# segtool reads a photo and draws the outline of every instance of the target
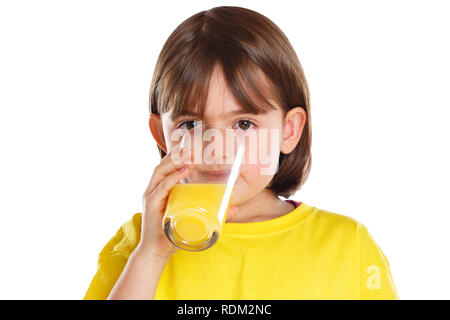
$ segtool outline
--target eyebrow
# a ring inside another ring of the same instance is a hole
[[[254,112],[249,112],[245,110],[240,109],[238,110],[231,111],[226,113],[225,116],[231,116],[243,114],[259,114]],[[185,116],[195,116],[199,117],[200,115],[199,113],[191,111],[192,110],[187,110],[181,114],[178,118]]]

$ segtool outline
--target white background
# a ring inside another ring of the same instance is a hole
[[[0,8],[0,267],[0,299],[81,299],[95,273],[98,253],[121,225],[142,209],[141,198],[159,157],[148,127],[148,93],[155,62],[164,42],[177,25],[193,14],[220,5],[244,6],[266,15],[286,33],[301,60],[311,89],[313,141],[313,167],[308,181],[292,198],[317,207],[352,217],[366,226],[389,260],[393,277],[401,299],[450,299],[449,208],[450,155],[448,150],[450,105],[449,91],[450,63],[448,3],[443,1],[314,1],[0,1]]]

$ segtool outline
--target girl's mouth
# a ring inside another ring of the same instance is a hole
[[[208,180],[213,181],[223,181],[227,179],[229,175],[229,172],[227,171],[203,171],[202,173],[204,177]]]

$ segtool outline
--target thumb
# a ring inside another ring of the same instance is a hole
[[[227,213],[227,220],[232,218],[238,214],[238,207],[236,206],[230,206]]]

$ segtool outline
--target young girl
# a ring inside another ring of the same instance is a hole
[[[311,124],[308,86],[298,57],[283,32],[265,16],[244,8],[223,6],[200,12],[180,24],[168,39],[159,55],[150,90],[150,114],[149,127],[158,147],[162,160],[155,169],[143,198],[143,213],[138,213],[122,226],[100,253],[97,272],[88,289],[84,299],[399,299],[398,294],[390,273],[389,262],[364,225],[352,218],[292,200],[283,200],[279,197],[289,198],[306,181],[311,165]],[[243,166],[236,184],[236,189],[219,240],[211,248],[198,252],[179,250],[170,243],[162,229],[162,220],[169,192],[174,185],[189,174],[192,166],[174,163],[170,156],[177,148],[168,138],[177,130],[188,131],[201,121],[216,127],[231,129],[242,135],[252,132],[258,135],[262,130],[279,129],[281,133],[277,150],[277,172],[272,175],[261,175],[257,164]]]

